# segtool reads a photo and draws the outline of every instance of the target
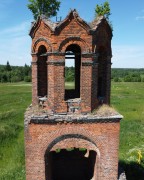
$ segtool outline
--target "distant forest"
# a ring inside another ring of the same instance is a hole
[[[144,82],[144,68],[139,69],[117,68],[112,68],[111,75],[111,77],[112,81],[117,82]],[[66,67],[65,72],[66,81],[69,82],[74,81],[74,76],[75,78],[74,71],[74,67]]]
[[[31,82],[31,66],[25,64],[24,66],[11,66],[9,62],[7,62],[6,65],[0,65],[0,81],[1,83],[10,82],[21,82],[19,81]],[[117,82],[144,82],[144,68],[137,69],[123,68],[112,68],[111,77],[112,81]],[[74,67],[66,67],[65,70],[65,81],[68,82],[74,81],[75,77],[75,75],[74,71],[75,71]]]
[[[31,66],[25,64],[24,66],[11,66],[9,62],[7,60],[7,64],[5,65],[0,65],[0,81],[1,83],[10,82],[21,82],[19,81],[31,82]]]
[[[121,68],[113,68],[112,70],[111,77],[113,81],[118,82],[144,82],[144,68],[137,69]]]

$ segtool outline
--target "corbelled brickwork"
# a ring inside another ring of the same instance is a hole
[[[81,112],[90,112],[94,109],[97,108],[101,100],[109,105],[110,100],[110,96],[111,56],[111,41],[112,35],[110,27],[105,18],[101,17],[95,22],[89,25],[79,17],[75,10],[70,12],[66,19],[59,23],[54,23],[44,17],[40,17],[33,25],[30,32],[30,36],[32,37],[32,76],[33,88],[32,99],[33,105],[38,104],[38,96],[44,96],[44,95],[48,97],[47,103],[47,108],[48,108],[56,112],[67,112],[67,108],[65,86],[64,84],[65,80],[64,76],[65,62],[65,55],[66,51],[73,51],[75,55],[76,72],[80,71],[76,77],[75,81],[76,89],[74,94],[77,96],[76,93],[80,94],[81,102],[80,106]],[[44,73],[47,67],[47,73],[48,74]],[[79,83],[80,88],[77,87]],[[41,61],[45,61],[42,64]],[[41,87],[45,87],[42,90]],[[42,73],[42,68],[44,72]],[[42,77],[45,75],[45,78]],[[80,80],[77,79],[80,77]]]
[[[25,114],[25,143],[26,165],[26,179],[29,180],[63,180],[67,179],[80,180],[84,179],[89,180],[116,180],[118,171],[118,155],[120,120],[122,116],[115,114],[103,117],[90,113],[95,109],[99,107],[102,103],[110,104],[111,58],[111,42],[112,34],[110,26],[104,17],[100,17],[90,24],[88,24],[80,18],[76,10],[72,10],[64,20],[55,24],[41,15],[37,21],[33,23],[30,32],[32,39],[32,106],[28,108]],[[75,89],[71,90],[65,90],[65,66],[66,54],[73,53],[75,62]]]

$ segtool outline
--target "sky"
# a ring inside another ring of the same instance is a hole
[[[113,26],[112,51],[113,56],[112,59],[112,68],[144,68],[144,0],[108,0],[111,8],[111,13],[110,20]],[[22,66],[26,64],[30,65],[31,61],[31,39],[29,35],[29,32],[33,18],[31,11],[27,8],[28,0],[0,0],[0,63],[5,65],[8,60],[11,65]],[[70,10],[76,8],[81,18],[88,22],[90,22],[94,19],[95,11],[94,11],[96,4],[101,4],[106,0],[61,0],[61,4],[60,9],[57,16],[61,16],[63,20],[67,15]],[[55,17],[52,19],[55,20]]]

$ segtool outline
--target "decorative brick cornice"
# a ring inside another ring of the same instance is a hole
[[[56,51],[52,52],[47,52],[46,55],[49,56],[65,56],[65,53],[60,52]]]
[[[115,115],[117,116],[107,117],[98,117],[92,116],[94,117],[89,116],[87,117],[85,116],[77,118],[78,117],[66,117],[66,118],[63,116],[54,116],[50,118],[47,116],[37,116],[31,117],[30,123],[39,124],[50,124],[65,123],[65,122],[70,123],[116,123],[120,122],[120,120],[124,117],[120,115]]]
[[[38,55],[37,53],[31,53],[31,56],[34,57]]]
[[[94,53],[88,53],[84,52],[80,55],[84,58],[92,58],[93,54]]]
[[[37,65],[37,62],[33,61],[32,60],[31,65]]]
[[[52,61],[53,60],[47,62],[48,66],[49,65],[61,66],[65,66],[65,61],[63,60],[54,60]]]
[[[93,61],[83,61],[82,64],[82,66],[92,66],[93,65]]]

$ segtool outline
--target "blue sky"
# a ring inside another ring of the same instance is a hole
[[[123,68],[144,68],[144,0],[137,0],[139,1],[131,0],[109,0],[112,15],[109,17],[112,22],[114,31],[113,30],[112,49],[113,54],[112,61],[112,67]],[[9,61],[11,65],[22,65],[31,63],[31,57],[30,53],[31,49],[31,39],[28,35],[31,23],[33,19],[32,13],[27,9],[28,0],[0,0],[0,64],[6,64],[7,61]],[[62,16],[63,19],[68,13],[70,9],[76,8],[82,18],[89,22],[93,20],[94,14],[95,5],[103,3],[106,0],[61,0],[61,5],[59,13],[58,11],[58,16]]]

